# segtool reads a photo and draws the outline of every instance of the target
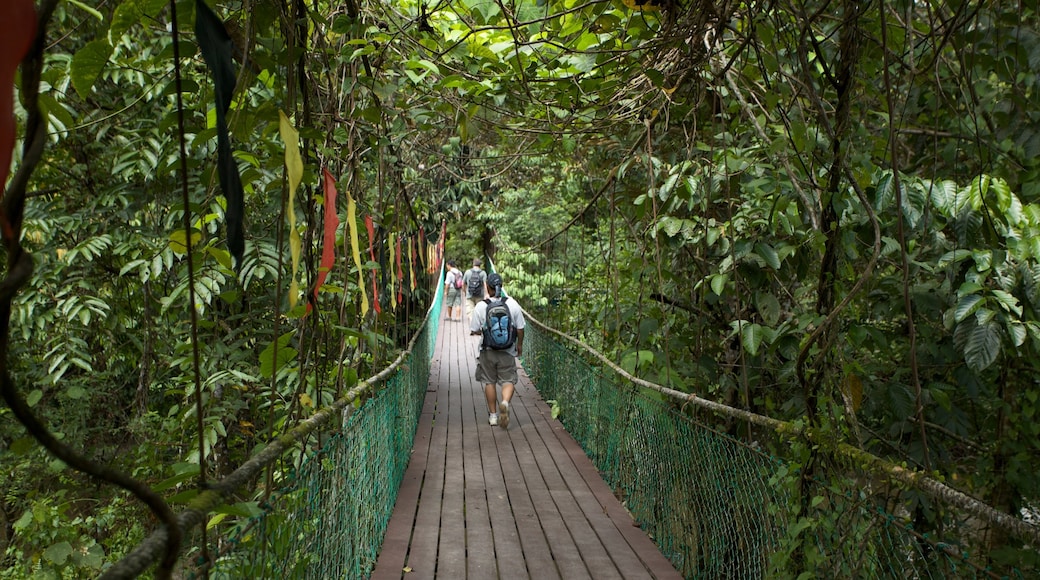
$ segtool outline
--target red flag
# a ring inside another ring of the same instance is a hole
[[[13,87],[15,74],[20,63],[28,51],[35,36],[37,22],[33,0],[4,0],[0,5],[0,194],[3,193],[10,168],[12,151],[14,146],[16,127],[13,110]],[[8,237],[10,226],[5,217],[3,221],[5,238]]]
[[[323,169],[324,207],[324,226],[322,255],[316,281],[313,292],[316,304],[319,289],[324,283],[335,262],[335,254],[336,234],[340,221],[336,209],[336,203],[337,191],[334,177],[327,169]]]
[[[371,261],[376,262],[376,257],[374,251],[375,240],[373,220],[370,215],[365,217],[365,225],[368,233],[370,245],[369,246]],[[379,298],[377,279],[377,274],[375,270],[371,270],[371,275],[373,292],[374,308],[377,313],[381,313],[381,308]]]

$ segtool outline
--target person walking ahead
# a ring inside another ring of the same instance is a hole
[[[471,316],[477,304],[485,298],[486,294],[487,273],[481,268],[482,262],[480,258],[473,259],[473,267],[467,270],[463,276],[464,288],[466,292],[468,307],[466,311],[467,316]]]
[[[502,278],[496,272],[487,277],[489,298],[478,303],[471,318],[471,334],[481,334],[482,339],[475,379],[484,384],[490,425],[508,428],[510,416],[509,406],[518,376],[515,357],[522,356],[525,321],[521,307],[514,299],[504,296],[502,290]],[[497,400],[497,385],[501,385],[501,401]]]
[[[464,286],[462,272],[457,269],[456,264],[454,260],[447,260],[448,270],[445,276],[445,292],[447,311],[446,320],[462,320],[462,302],[461,298]]]

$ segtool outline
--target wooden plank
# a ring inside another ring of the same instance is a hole
[[[599,508],[589,506],[587,513],[598,512],[608,517],[630,548],[653,578],[681,578],[680,574],[636,523],[613,494],[583,450],[558,421],[551,420],[551,411],[539,395],[536,405],[546,420],[546,428],[557,440],[575,467],[597,503]],[[534,388],[526,374],[522,373],[521,382],[533,390]],[[628,569],[631,564],[626,562],[623,568]],[[618,555],[625,552],[617,550]],[[576,486],[578,481],[571,480]]]
[[[511,407],[511,422],[508,431],[488,425],[483,389],[474,379],[480,337],[470,336],[468,322],[442,321],[431,370],[431,379],[412,456],[372,579],[493,578],[551,580],[557,578],[679,578],[678,574],[620,505],[576,442],[550,416],[550,411],[523,371]]]
[[[588,504],[582,505],[580,496],[584,483],[577,490],[568,483],[573,479],[582,479],[572,461],[558,461],[557,456],[566,454],[556,438],[551,436],[548,444],[540,432],[546,428],[546,421],[535,404],[540,399],[535,390],[521,383],[520,388],[524,390],[524,400],[528,403],[517,410],[533,428],[528,431],[528,444],[537,460],[542,477],[560,516],[565,524],[584,563],[592,578],[622,578],[617,565],[587,515],[585,509]],[[613,544],[610,548],[623,551],[619,556],[624,559],[624,553],[631,554],[631,549],[622,540]],[[650,578],[640,565],[637,569],[629,568],[630,578]],[[613,530],[613,524],[604,518],[598,522],[601,526],[604,522]],[[634,556],[628,559],[638,562]]]
[[[411,455],[384,538],[371,580],[388,580],[401,577],[405,566],[410,538],[413,530],[430,447],[433,411],[436,404],[436,391],[427,391],[416,432]]]
[[[441,507],[441,497],[444,485],[445,462],[447,442],[447,407],[446,394],[442,388],[442,377],[446,376],[447,359],[442,355],[436,376],[431,374],[431,387],[436,388],[436,404],[432,414],[433,426],[431,430],[430,451],[428,455],[420,497],[419,507],[417,511],[406,564],[410,571],[407,577],[410,580],[422,580],[435,578],[439,537],[439,527]],[[444,334],[440,334],[437,342],[438,352],[443,353]]]
[[[532,418],[548,454],[556,463],[564,480],[564,488],[555,493],[571,497],[586,524],[581,531],[572,528],[572,532],[578,540],[583,553],[595,577],[608,574],[615,574],[627,579],[650,578],[651,574],[618,528],[618,524],[606,515],[604,508],[582,476],[578,463],[592,464],[583,452],[579,457],[573,457],[558,438],[552,426],[559,423],[551,419],[551,410],[538,396],[533,408],[534,414]],[[621,525],[634,525],[630,518]],[[610,560],[610,565],[603,561],[604,556]],[[521,383],[530,383],[525,376]],[[611,494],[610,501],[618,503]],[[570,442],[577,446],[571,437]]]
[[[468,334],[463,334],[463,325],[459,323],[458,339],[452,345],[459,358],[459,375],[457,379],[461,391],[463,428],[464,432],[463,447],[465,487],[466,533],[466,571],[468,576],[478,578],[495,578],[498,574],[493,531],[487,491],[487,479],[486,472],[491,470],[491,465],[485,464],[481,446],[481,437],[491,428],[487,423],[484,398],[475,381],[475,361],[466,338]]]
[[[466,358],[473,401],[472,406],[476,430],[475,434],[478,441],[485,488],[485,500],[487,508],[494,554],[498,575],[489,577],[528,578],[528,574],[519,531],[513,511],[509,507],[509,499],[497,446],[495,440],[495,432],[501,429],[487,424],[488,410],[482,385],[475,380],[479,339],[467,340]]]
[[[442,375],[438,385],[447,402],[447,434],[445,456],[444,486],[441,502],[440,539],[437,563],[437,576],[445,578],[464,578],[466,570],[466,530],[464,496],[466,483],[464,475],[463,421],[461,391],[459,380],[459,356],[449,356],[449,363],[445,366],[449,372]],[[442,351],[454,355],[453,347],[457,336],[454,327],[458,324],[448,321],[441,337],[448,343],[442,345]]]

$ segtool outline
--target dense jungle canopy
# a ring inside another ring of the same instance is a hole
[[[131,493],[72,468],[38,444],[46,436],[151,488],[175,507],[247,460],[254,451],[392,360],[422,319],[437,274],[435,241],[446,228],[444,255],[466,267],[475,256],[490,256],[515,297],[536,316],[594,346],[639,377],[757,413],[802,424],[909,468],[922,470],[1005,513],[1035,521],[1040,485],[1040,40],[1036,5],[1027,2],[799,0],[788,1],[626,0],[42,0],[34,4],[43,31],[14,79],[15,142],[4,202],[5,281],[2,285],[4,407],[0,409],[0,578],[83,577],[130,551],[159,521]],[[1035,553],[995,531],[985,533],[983,560],[1036,567]],[[274,469],[210,525],[213,534],[252,512],[281,475]],[[935,517],[926,498],[917,498],[901,512],[918,523]],[[328,436],[318,433],[283,460],[290,467]],[[20,404],[41,422],[29,431],[13,410]],[[12,38],[19,21],[0,18],[0,35]],[[14,66],[21,58],[5,43],[1,59]]]

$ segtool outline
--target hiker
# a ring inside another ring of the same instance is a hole
[[[485,271],[481,269],[482,262],[480,258],[473,259],[473,267],[467,270],[463,276],[463,281],[466,292],[467,303],[468,307],[466,311],[467,316],[471,316],[477,304],[481,302],[487,294],[486,287],[487,275]]]
[[[464,286],[463,275],[461,271],[457,269],[456,264],[454,260],[447,260],[448,271],[445,277],[445,291],[447,311],[446,320],[462,321],[462,293]],[[457,318],[453,315],[453,311],[457,314]]]
[[[480,302],[475,306],[471,320],[471,334],[481,334],[482,338],[475,379],[484,384],[485,395],[489,412],[489,425],[504,428],[508,427],[510,415],[509,403],[512,397],[517,379],[516,357],[521,356],[525,323],[522,309],[514,299],[504,296],[502,289],[502,277],[495,272],[486,278],[489,298]],[[500,383],[502,398],[498,401],[496,388]]]

